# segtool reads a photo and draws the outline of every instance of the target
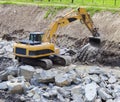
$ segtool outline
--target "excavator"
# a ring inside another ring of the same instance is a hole
[[[29,40],[22,40],[14,44],[14,53],[15,57],[19,62],[23,62],[27,64],[35,65],[39,65],[43,68],[45,69],[49,69],[54,65],[52,64],[57,64],[65,66],[71,64],[71,58],[70,56],[60,55],[60,48],[56,47],[56,43],[55,45],[57,35],[56,34],[56,30],[57,32],[58,28],[63,27],[77,20],[80,20],[83,24],[87,25],[86,26],[92,34],[92,37],[89,38],[89,42],[99,44],[100,42],[100,37],[99,39],[100,33],[99,35],[98,30],[95,26],[89,14],[86,10],[85,8],[79,8],[76,10],[74,10],[66,14],[62,17],[57,18],[57,20],[51,24],[49,28],[45,33],[41,32],[31,32],[29,36]],[[75,14],[72,13],[74,12]]]

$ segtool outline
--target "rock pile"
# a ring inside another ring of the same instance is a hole
[[[111,72],[107,72],[101,68],[99,67],[93,67],[86,70],[86,69],[83,70],[80,66],[72,65],[67,67],[67,69],[63,70],[66,67],[62,68],[64,67],[55,68],[47,70],[35,68],[31,66],[25,65],[20,65],[22,66],[14,67],[8,67],[6,70],[7,73],[5,77],[8,78],[3,80],[1,76],[0,79],[1,81],[0,86],[0,90],[6,91],[12,94],[16,94],[16,93],[20,95],[19,99],[22,101],[26,101],[29,99],[33,102],[51,102],[49,101],[56,102],[119,102],[120,96],[120,76],[116,76],[115,74]]]

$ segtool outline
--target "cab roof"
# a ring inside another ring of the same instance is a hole
[[[39,34],[43,35],[45,33],[41,32],[30,32],[30,34]]]

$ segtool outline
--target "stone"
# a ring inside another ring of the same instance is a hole
[[[102,102],[102,100],[100,99],[96,99],[95,102]]]
[[[114,87],[113,94],[115,97],[120,97],[120,85],[114,84],[113,89]]]
[[[24,92],[25,82],[25,81],[24,77],[19,77],[15,78],[7,82],[8,89],[10,93],[14,94],[19,93],[20,94]]]
[[[35,73],[34,78],[36,78],[37,82],[46,83],[54,82],[55,81],[55,77],[57,73],[56,70],[53,69],[49,70],[41,70],[43,69],[39,70],[39,72]]]
[[[20,71],[20,75],[25,77],[25,79],[29,81],[33,76],[33,75],[35,71],[34,67],[27,65],[23,66],[23,65],[19,67]]]
[[[39,99],[40,99],[40,95],[36,93],[35,93],[33,97],[34,100]]]
[[[34,93],[30,92],[26,95],[29,97],[33,97]]]
[[[117,80],[115,76],[111,76],[108,81],[111,85],[112,84],[116,82]]]
[[[65,101],[64,97],[60,94],[58,92],[57,97],[58,98],[60,102],[65,102]]]
[[[73,82],[76,81],[77,76],[77,72],[76,74],[75,69],[71,70],[66,73],[69,74],[69,77]]]
[[[91,80],[97,82],[95,83],[100,83],[100,77],[99,79],[98,75],[94,74],[95,75],[90,75],[90,78]]]
[[[0,79],[1,81],[6,80],[7,80],[8,73],[6,72],[8,71],[3,70],[5,71],[1,71],[0,74]]]
[[[0,80],[2,81],[3,80],[7,80],[8,79],[8,75],[18,76],[17,75],[17,73],[18,69],[16,68],[13,67],[15,66],[10,66],[12,67],[8,67],[4,70],[0,72]]]
[[[3,82],[1,83],[0,84],[0,90],[4,90],[8,89],[7,84],[7,82]]]
[[[24,96],[20,96],[20,98],[21,102],[25,102],[26,100]]]
[[[8,81],[13,79],[16,78],[12,75],[8,75]]]
[[[74,95],[78,95],[83,93],[80,92],[81,88],[81,85],[78,85],[74,87],[71,89],[71,94]]]
[[[99,76],[102,82],[103,81],[107,81],[108,79],[109,78],[105,75],[101,74]]]
[[[70,96],[70,91],[68,91],[63,88],[58,88],[57,91],[64,97],[69,98]]]
[[[84,94],[83,89],[81,92],[81,85],[78,85],[76,86],[71,89],[71,93],[73,101],[74,102],[84,102],[82,98],[82,95],[84,95],[83,92]]]
[[[56,76],[55,77],[55,81],[56,85],[61,86],[67,86],[71,84],[72,80],[73,79],[70,79],[68,74],[64,73],[61,73]]]
[[[98,91],[99,96],[104,100],[107,100],[112,98],[112,96],[106,92],[105,88],[99,88]]]
[[[102,81],[99,85],[101,87],[105,87],[103,88],[107,87],[107,83],[104,81]]]
[[[100,67],[96,66],[95,66],[91,68],[90,68],[88,73],[91,74],[95,74],[99,75],[100,74],[104,74],[104,72]]]
[[[113,102],[120,102],[120,97],[116,97],[118,98],[115,98]]]
[[[87,102],[94,102],[97,96],[97,89],[98,87],[96,83],[92,82],[92,83],[85,85],[85,98]]]
[[[89,75],[83,78],[83,82],[85,85],[91,83],[92,81]]]
[[[56,96],[57,98],[57,92],[58,94],[57,90],[53,89],[52,89],[47,92],[43,93],[43,96],[49,99],[49,98],[52,99],[50,98],[54,99]]]
[[[13,66],[9,66],[11,67],[7,67],[6,70],[9,76],[10,75],[17,76],[18,74],[18,68]]]
[[[74,95],[73,100],[72,102],[84,102],[84,101],[81,97],[81,95],[77,95],[79,96],[75,96]]]
[[[105,102],[113,102],[113,100],[111,99],[109,99]]]

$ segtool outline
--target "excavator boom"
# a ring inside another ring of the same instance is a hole
[[[100,33],[99,35],[98,30],[95,26],[89,14],[86,10],[85,8],[78,8],[77,13],[76,12],[73,16],[72,14],[76,11],[74,10],[69,13],[68,13],[62,17],[58,18],[55,22],[51,24],[49,28],[46,32],[43,38],[43,42],[52,42],[56,41],[56,37],[57,35],[55,34],[58,28],[61,27],[65,26],[77,20],[80,20],[81,22],[82,23],[86,25],[86,26],[92,34],[93,37],[92,38],[91,36],[89,41],[91,42],[100,43],[100,38],[99,40]]]

